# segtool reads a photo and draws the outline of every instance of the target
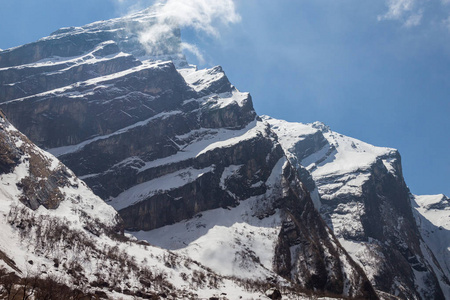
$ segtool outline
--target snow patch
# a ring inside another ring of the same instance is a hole
[[[227,167],[226,167],[222,173],[222,175],[220,181],[220,186],[223,190],[227,190],[226,184],[226,180],[230,177],[235,176],[236,174],[240,169],[243,165],[231,165]]]
[[[199,92],[208,89],[213,83],[218,81],[224,78],[225,74],[219,66],[217,66],[210,69],[206,69],[198,70],[195,68],[187,68],[180,70],[178,70],[185,80],[187,84],[191,86],[195,91]]]
[[[206,173],[213,171],[213,167],[208,167],[203,169],[199,169],[189,168],[169,174],[157,178],[134,186],[120,194],[109,202],[116,210],[120,210],[144,200],[154,195],[166,192],[168,191],[185,185],[191,183]]]

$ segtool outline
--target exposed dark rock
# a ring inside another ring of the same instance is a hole
[[[41,205],[48,209],[53,209],[57,208],[64,197],[59,188],[70,184],[68,171],[62,164],[52,166],[53,161],[34,149],[34,145],[23,135],[19,132],[13,129],[4,117],[0,117],[0,148],[6,152],[1,156],[0,164],[4,173],[9,173],[21,163],[28,165],[29,173],[18,182],[17,186],[22,190],[22,194],[19,199],[23,203],[30,208],[34,210]]]
[[[277,300],[282,299],[282,295],[280,291],[279,290],[275,288],[271,288],[265,292],[265,295],[271,299]]]
[[[22,154],[16,146],[14,142],[8,135],[5,131],[5,122],[1,122],[0,125],[0,174],[10,173],[18,164]],[[0,120],[4,120],[4,115],[0,116]]]
[[[366,276],[353,260],[349,259],[346,252],[339,245],[334,236],[326,226],[313,204],[308,192],[305,191],[293,168],[289,166],[284,169],[284,176],[288,180],[284,181],[283,192],[284,196],[276,200],[276,207],[284,211],[285,217],[278,239],[276,254],[275,268],[283,275],[293,280],[306,289],[327,291],[336,294],[344,294],[346,275],[342,273],[343,264],[348,264],[357,271],[353,280],[359,284],[351,287],[348,292],[351,297],[361,296],[367,299],[376,299],[375,292]],[[293,253],[292,248],[297,249]]]
[[[410,202],[409,190],[404,182],[401,170],[401,163],[400,154],[395,154],[397,177],[387,171],[380,159],[372,168],[372,178],[363,185],[364,196],[363,200],[366,211],[361,220],[365,230],[367,238],[372,238],[380,241],[380,250],[386,258],[380,267],[381,271],[377,278],[376,287],[384,291],[389,291],[393,279],[400,277],[410,287],[399,296],[406,298],[421,296],[408,291],[414,291],[414,270],[421,272],[428,277],[429,289],[435,292],[428,297],[435,299],[445,299],[440,288],[435,274],[430,265],[425,261],[420,244],[421,238],[414,219]]]
[[[189,90],[172,64],[169,63],[158,68],[143,69],[133,72],[115,80],[107,80],[102,82],[102,87],[95,84],[86,84],[79,86],[72,86],[67,90],[60,93],[30,97],[25,101],[4,103],[2,107],[11,122],[39,146],[46,148],[51,148],[77,144],[93,136],[110,134],[122,128],[152,117],[165,111],[169,111],[177,107],[185,98],[189,97]],[[114,82],[115,88],[111,89],[105,88]],[[70,96],[70,92],[76,93],[75,97]],[[80,93],[86,96],[78,97]]]

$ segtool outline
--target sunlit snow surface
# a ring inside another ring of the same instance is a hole
[[[388,155],[396,151],[395,149],[374,146],[353,138],[345,136],[330,130],[320,122],[309,124],[296,123],[279,120],[264,116],[264,120],[268,122],[279,137],[281,146],[287,150],[289,156],[298,156],[295,152],[295,145],[309,136],[320,132],[327,142],[323,148],[302,159],[300,163],[310,171],[315,179],[349,174],[360,171],[364,171],[374,163],[378,157]],[[361,184],[357,183],[353,186],[358,186]]]
[[[394,161],[392,157],[396,150],[389,148],[377,147],[332,131],[326,126],[319,122],[308,124],[289,122],[264,116],[263,119],[270,124],[271,128],[278,135],[280,143],[289,159],[296,165],[305,167],[310,173],[315,183],[323,203],[315,202],[316,208],[320,209],[322,205],[327,205],[327,201],[336,201],[336,199],[354,199],[362,196],[362,184],[369,179],[371,166],[381,157],[388,171],[395,175],[395,170],[391,165]],[[360,203],[352,201],[343,201],[346,203],[340,203],[335,212],[330,215],[330,222],[334,232],[339,237],[343,233],[349,233],[353,235],[363,230],[360,218],[364,213],[364,206]],[[306,146],[312,149],[304,149],[305,145],[299,148],[298,144],[307,140],[312,141]],[[312,152],[313,146],[324,145]],[[308,155],[304,157],[304,152],[309,150]]]
[[[258,199],[250,199],[241,203],[238,207],[226,209],[220,208],[204,212],[189,220],[170,225],[147,232],[142,231],[133,233],[137,238],[146,240],[150,243],[185,255],[201,262],[215,271],[226,276],[235,276],[243,278],[263,279],[271,276],[273,256],[280,227],[280,218],[278,213],[270,217],[261,220],[251,214],[255,212]]]
[[[204,93],[214,84],[218,82],[228,82],[226,76],[221,67],[217,66],[209,69],[204,69],[198,70],[194,65],[189,65],[186,67],[178,68],[178,72],[182,75],[187,84],[199,93]],[[210,108],[222,108],[235,103],[241,107],[245,105],[251,95],[247,92],[240,92],[234,87],[232,87],[232,91],[216,94],[210,94],[200,99],[200,101],[211,103]]]

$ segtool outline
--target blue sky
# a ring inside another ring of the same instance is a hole
[[[235,9],[241,17],[241,22],[217,27],[221,36],[215,37],[185,29],[182,37],[202,50],[205,61],[200,67],[222,65],[232,83],[242,91],[251,91],[256,112],[287,120],[303,122],[323,121],[333,130],[378,146],[398,148],[402,156],[404,176],[412,192],[418,194],[450,193],[450,119],[450,0],[398,0],[376,1],[344,0],[282,0],[237,0]],[[127,12],[137,1],[119,0],[48,1],[17,0],[4,2],[0,11],[0,48],[4,49],[36,40],[61,27],[83,25],[90,22],[119,16]],[[188,56],[193,63],[199,63],[194,56]],[[140,1],[140,6],[151,2]]]

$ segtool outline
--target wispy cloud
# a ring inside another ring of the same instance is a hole
[[[220,26],[228,25],[239,22],[241,19],[236,10],[233,0],[168,0],[166,1],[158,1],[152,7],[151,11],[155,12],[156,18],[156,23],[143,29],[139,34],[139,40],[147,49],[149,53],[158,53],[158,49],[162,49],[175,51],[178,49],[170,49],[171,45],[163,41],[170,41],[177,37],[175,35],[178,28],[190,28],[198,32],[204,33],[217,39],[220,35],[219,30]],[[196,56],[202,65],[204,61],[201,51],[195,46],[184,42],[180,45],[172,45],[172,47],[181,47],[182,50],[187,50]]]
[[[387,1],[388,11],[383,15],[378,17],[379,20],[387,19],[390,20],[397,20],[401,18],[406,14],[412,11],[414,6],[415,2],[414,0],[389,0]]]
[[[448,27],[450,17],[446,18],[445,15],[450,16],[450,0],[432,0],[434,1],[426,0],[386,0],[387,11],[383,14],[378,16],[378,20],[381,21],[390,20],[399,22],[406,28],[411,28],[416,27],[422,24],[435,24],[440,22]]]
[[[240,17],[236,12],[234,2],[231,0],[216,0],[212,1],[208,0],[169,0],[166,2],[159,2],[161,5],[159,20],[162,23],[175,23],[181,27],[191,27],[195,29],[217,37],[219,34],[215,24],[221,23],[225,25],[238,22],[240,21]]]
[[[388,10],[385,14],[378,16],[378,21],[387,20],[397,20],[402,22],[405,27],[411,27],[418,26],[422,20],[423,12],[422,10],[417,8],[418,7],[417,0],[387,0],[387,4]]]
[[[416,13],[413,13],[408,16],[403,25],[406,27],[414,27],[420,25],[423,16],[423,12],[424,11],[420,10]]]
[[[182,50],[185,50],[195,55],[200,64],[204,64],[205,62],[205,60],[202,53],[198,48],[197,46],[188,43],[183,42],[181,45]]]

